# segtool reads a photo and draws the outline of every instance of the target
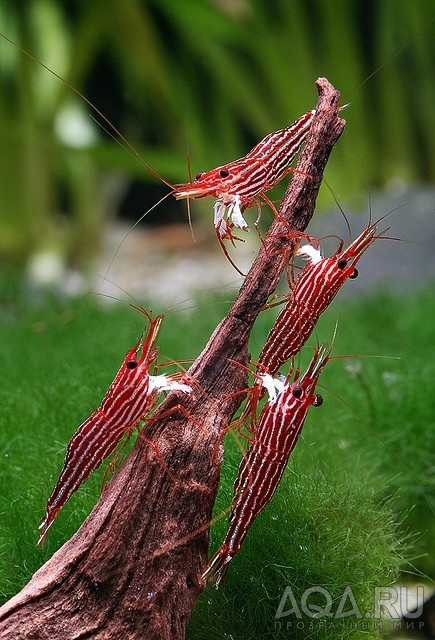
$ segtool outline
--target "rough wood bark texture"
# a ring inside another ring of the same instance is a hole
[[[93,511],[75,535],[37,572],[23,589],[0,609],[0,639],[109,639],[183,639],[188,618],[204,586],[201,576],[207,562],[209,524],[218,487],[221,462],[221,433],[242,400],[241,396],[226,398],[246,386],[246,373],[229,359],[248,364],[248,341],[255,318],[276,286],[289,254],[280,250],[290,242],[279,234],[286,230],[281,221],[275,220],[230,312],[215,330],[207,345],[188,373],[195,386],[190,397],[177,393],[170,394],[159,411],[160,418],[148,423],[145,434],[148,442],[140,438],[103,493]],[[311,131],[298,163],[299,173],[294,174],[279,212],[294,229],[304,230],[311,218],[327,159],[345,124],[338,116],[338,94],[326,79],[318,79],[319,100]],[[173,478],[165,471],[149,441],[153,441]],[[177,408],[168,414],[181,401],[191,419]]]

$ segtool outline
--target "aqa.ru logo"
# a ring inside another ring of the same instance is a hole
[[[336,608],[333,608],[334,602],[332,595],[328,590],[320,586],[312,586],[304,592],[298,603],[291,588],[287,586],[282,596],[274,617],[278,619],[293,615],[296,619],[302,619],[303,614],[314,619],[326,618],[339,619],[353,616],[359,619],[365,618],[398,620],[403,617],[410,619],[418,618],[422,614],[424,601],[424,586],[419,586],[411,593],[407,587],[375,587],[373,597],[373,610],[362,613],[354,595],[351,586],[346,586]],[[319,605],[319,594],[324,600],[324,605]]]

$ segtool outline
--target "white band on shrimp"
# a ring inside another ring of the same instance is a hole
[[[229,223],[236,227],[246,231],[250,231],[248,225],[242,214],[241,207],[241,201],[240,196],[236,195],[237,196],[231,196],[231,202],[225,204],[224,200],[217,200],[214,205],[214,225],[222,237],[225,237],[228,232],[228,228],[227,224]],[[224,221],[228,223],[224,225]]]
[[[160,375],[156,376],[150,375],[149,378],[149,389],[155,389],[159,391],[173,391],[178,390],[186,393],[190,393],[193,389],[188,385],[176,382],[169,377],[164,375]]]
[[[269,401],[274,402],[279,394],[282,392],[285,386],[285,378],[274,378],[269,374],[266,373],[262,374],[258,374],[261,379],[262,385],[267,391],[269,395]]]
[[[315,249],[312,245],[307,244],[298,248],[295,255],[300,257],[314,264],[318,263],[322,260],[322,256],[319,250]]]

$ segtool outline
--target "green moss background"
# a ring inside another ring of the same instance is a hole
[[[398,355],[400,359],[333,359],[321,375],[322,408],[311,408],[304,430],[274,499],[253,524],[242,549],[230,565],[227,580],[219,591],[209,587],[203,594],[189,624],[188,638],[337,637],[330,629],[316,630],[317,635],[276,628],[275,615],[285,588],[290,586],[297,598],[314,585],[327,589],[333,598],[334,612],[348,584],[362,612],[372,611],[374,588],[392,584],[403,571],[426,581],[435,574],[433,541],[435,537],[433,457],[434,437],[431,386],[434,365],[426,350],[433,341],[433,289],[428,287],[404,297],[381,293],[342,304],[334,354]],[[88,297],[71,301],[49,297],[34,304],[20,288],[20,280],[9,273],[2,283],[1,309],[3,381],[0,391],[2,409],[0,431],[0,582],[3,601],[19,590],[38,567],[78,528],[98,498],[105,465],[71,498],[53,525],[45,549],[36,548],[37,525],[64,458],[66,445],[77,426],[99,403],[124,354],[143,329],[143,317],[126,305],[101,307]],[[160,342],[162,358],[196,357],[223,313],[222,303],[209,301],[192,312],[168,315]],[[222,542],[227,518],[221,516],[231,502],[232,485],[242,453],[232,431],[227,434],[221,488],[215,510],[218,519],[212,528],[212,552]],[[255,328],[251,347],[254,358],[276,310],[262,312]],[[332,312],[321,319],[317,334],[323,338],[332,336],[335,322]],[[349,624],[339,637],[360,637]],[[310,359],[310,348],[305,349],[302,358]],[[376,332],[372,319],[376,313]]]

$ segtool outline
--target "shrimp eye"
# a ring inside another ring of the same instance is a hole
[[[323,398],[321,395],[317,394],[316,394],[313,402],[313,406],[318,407],[322,405],[323,403]]]
[[[353,272],[349,277],[350,279],[354,279],[358,277],[358,273],[359,273],[357,269],[355,267]]]
[[[204,172],[200,172],[195,175],[195,181],[197,181],[201,179],[201,178],[204,174]]]
[[[347,260],[343,259],[339,259],[337,265],[340,270],[341,270],[345,269],[347,265]]]
[[[303,389],[300,387],[296,387],[292,392],[294,397],[297,399],[299,399],[302,397],[303,393]]]
[[[229,176],[229,172],[225,169],[221,169],[219,172],[220,177],[223,178],[227,178]]]
[[[128,360],[126,364],[127,369],[129,369],[131,370],[136,368],[138,364],[136,360]]]

